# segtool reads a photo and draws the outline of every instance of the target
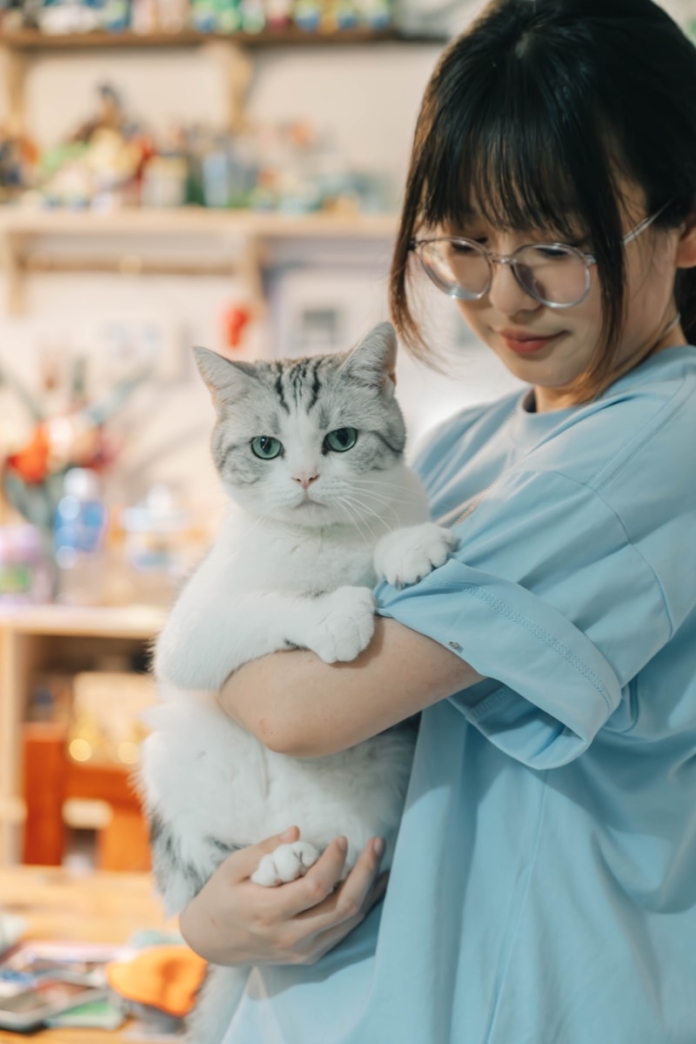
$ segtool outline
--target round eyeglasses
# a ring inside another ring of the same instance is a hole
[[[496,254],[476,241],[461,237],[439,237],[430,239],[413,239],[408,247],[415,252],[426,274],[441,291],[458,300],[469,301],[481,299],[491,288],[495,264],[510,265],[517,282],[526,293],[549,308],[566,308],[581,304],[588,296],[591,285],[591,268],[597,263],[594,256],[568,244],[556,243],[523,245],[510,254]],[[663,207],[651,216],[646,218],[623,238],[624,245],[629,243],[649,227],[667,207]]]

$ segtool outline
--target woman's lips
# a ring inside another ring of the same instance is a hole
[[[503,342],[509,350],[517,354],[524,355],[528,355],[533,354],[539,351],[561,336],[561,333],[543,338],[524,337],[524,338],[501,332],[500,336]]]

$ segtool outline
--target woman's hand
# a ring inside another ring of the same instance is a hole
[[[185,909],[180,918],[181,932],[192,949],[211,962],[222,965],[251,964],[313,964],[340,941],[363,920],[369,910],[384,895],[388,874],[378,875],[383,843],[377,838],[371,840],[344,881],[339,883],[346,857],[347,843],[341,836],[333,841],[303,878],[274,888],[268,888],[252,883],[250,879],[262,856],[278,846],[299,839],[299,830],[294,827],[282,834],[236,852],[229,856]]]

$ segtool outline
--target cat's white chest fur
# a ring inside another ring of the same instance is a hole
[[[233,507],[227,519],[214,557],[221,567],[229,569],[237,590],[272,590],[308,594],[323,593],[348,584],[373,587],[376,579],[373,559],[376,540],[365,533],[359,533],[354,526],[332,526],[319,529],[292,527],[261,519],[250,525],[248,517]],[[388,531],[381,526],[378,533],[380,537]]]
[[[387,471],[384,481],[391,494],[377,517],[357,525],[336,524],[313,528],[250,515],[232,507],[215,544],[181,594],[156,645],[155,669],[159,678],[183,690],[217,690],[234,670],[250,659],[293,645],[311,649],[328,662],[353,659],[372,634],[372,601],[368,591],[375,583],[374,551],[393,530],[416,526],[430,518],[426,495],[416,475],[401,463]]]

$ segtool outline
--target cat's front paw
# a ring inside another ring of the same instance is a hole
[[[434,523],[425,523],[417,526],[405,527],[387,535],[380,540],[375,551],[374,562],[377,576],[391,584],[399,587],[416,583],[422,579],[434,569],[444,564],[449,554],[457,546],[457,538],[451,530],[439,526]]]
[[[256,870],[251,876],[251,882],[267,887],[272,887],[293,881],[303,876],[306,872],[317,860],[320,854],[315,847],[307,842],[297,840],[293,843],[281,845],[272,852],[263,856]]]
[[[326,663],[345,662],[352,661],[368,646],[374,631],[374,598],[370,588],[345,586],[315,599],[316,620],[310,634],[306,638],[306,645]]]

